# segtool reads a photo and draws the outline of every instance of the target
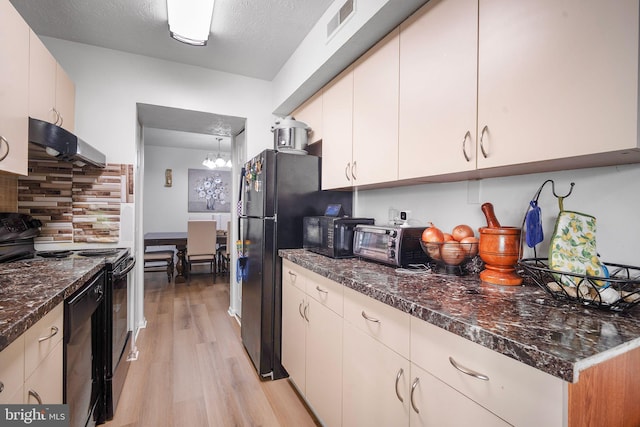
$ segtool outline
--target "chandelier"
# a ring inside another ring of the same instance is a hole
[[[212,169],[226,167],[231,168],[232,164],[231,159],[226,160],[221,156],[220,151],[220,142],[222,138],[216,138],[218,142],[218,151],[217,156],[214,160],[213,154],[209,152],[202,163],[206,168]]]

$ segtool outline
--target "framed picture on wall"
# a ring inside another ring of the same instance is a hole
[[[188,212],[230,212],[231,194],[231,170],[188,169]]]

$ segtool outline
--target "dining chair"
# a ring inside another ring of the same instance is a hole
[[[230,252],[230,247],[231,225],[230,221],[227,221],[226,236],[226,243],[219,246],[217,250],[218,272],[229,274]]]
[[[166,271],[168,279],[168,283],[172,281],[174,272],[174,256],[175,254],[173,250],[157,250],[155,251],[151,250],[144,253],[144,272]]]
[[[209,263],[212,274],[215,277],[216,269],[217,226],[216,221],[210,220],[188,220],[186,257],[188,275],[190,276],[192,264],[203,263]]]

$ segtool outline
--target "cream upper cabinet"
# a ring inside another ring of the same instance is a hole
[[[478,72],[478,169],[602,153],[617,153],[611,158],[619,163],[629,149],[638,148],[638,78],[639,4],[637,0],[623,0],[612,2],[573,0],[558,1],[536,0],[522,2],[505,0],[480,0]],[[581,163],[568,161],[564,168],[576,167]]]
[[[323,101],[322,90],[320,90],[306,101],[292,113],[293,116],[296,120],[301,121],[308,125],[311,129],[308,136],[308,143],[312,143],[320,141],[322,139],[323,119]]]
[[[27,159],[28,145],[28,104],[29,34],[29,27],[22,18],[8,1],[1,1],[0,6],[0,166],[0,171],[23,175],[27,175],[28,163]]]
[[[72,133],[74,129],[75,101],[75,88],[73,83],[36,34],[30,30],[29,69],[29,116],[45,121],[58,124]]]
[[[353,68],[349,67],[330,82],[323,90],[323,107],[322,190],[351,187],[352,183],[351,173],[352,165],[353,121]]]
[[[399,179],[406,179],[474,170],[476,166],[476,134],[477,28],[478,0],[443,0],[428,3],[400,25],[399,168]]]
[[[390,182],[398,180],[398,108],[399,90],[398,86],[399,76],[399,29],[396,28],[356,61],[353,72],[353,158],[352,171],[353,185],[358,186]]]

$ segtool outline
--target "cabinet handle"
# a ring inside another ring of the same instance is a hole
[[[465,374],[484,381],[489,381],[489,377],[483,374],[477,372],[458,364],[452,357],[449,357],[449,360],[452,366],[461,372]]]
[[[403,370],[404,369],[400,368],[396,376],[395,387],[396,396],[400,402],[404,402],[404,401],[401,395],[400,396],[398,385],[399,385],[399,381],[403,374]]]
[[[480,140],[480,147],[482,154],[484,158],[487,158],[488,156],[487,152],[486,152],[484,147],[483,140],[485,134],[488,130],[488,126],[486,124],[481,131]]]
[[[299,313],[302,319],[303,318],[304,320],[304,315],[302,311],[302,306],[304,301],[301,301],[299,305]]]
[[[317,285],[316,288],[317,291],[323,293],[328,294],[328,291],[323,289],[318,286],[320,285]]]
[[[4,389],[4,385],[2,381],[0,381],[0,393],[2,393]]]
[[[304,310],[304,317],[307,322],[309,322],[308,314],[309,304],[306,304]]]
[[[376,323],[380,323],[380,320],[369,316],[366,314],[364,310],[363,310],[361,314],[363,318],[367,320],[368,321]]]
[[[419,377],[416,377],[412,384],[411,389],[410,399],[411,405],[414,411],[419,414],[419,410],[416,405],[414,399],[415,390],[419,383]]]
[[[468,155],[466,149],[466,142],[467,138],[471,138],[471,134],[468,130],[464,136],[462,143],[462,150],[464,157],[468,163],[470,161],[470,157]]]
[[[290,271],[287,273],[290,275],[290,279],[292,284],[295,284],[297,277],[297,276],[294,272]]]
[[[54,326],[52,326],[50,330],[51,330],[51,334],[45,337],[40,337],[38,340],[38,342],[42,342],[46,340],[50,339],[58,333],[59,331],[58,327]]]
[[[351,168],[351,175],[354,181],[357,180],[357,173],[356,175],[357,169],[357,163],[358,162],[354,161]]]
[[[351,178],[349,174],[350,168],[351,163],[349,161],[346,165],[345,170],[345,176],[347,180],[347,181],[351,181]]]
[[[34,397],[37,401],[39,405],[42,405],[42,400],[38,393],[35,391],[31,389],[30,389],[28,393],[28,395]]]
[[[2,136],[0,136],[0,147],[3,142],[6,146],[6,152],[0,157],[0,161],[4,160],[9,154],[10,150],[10,148],[8,140]]]

